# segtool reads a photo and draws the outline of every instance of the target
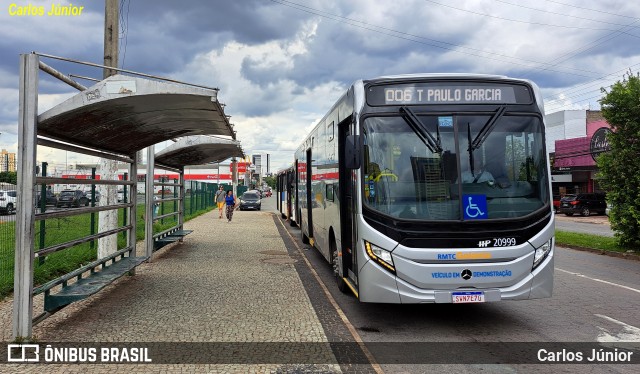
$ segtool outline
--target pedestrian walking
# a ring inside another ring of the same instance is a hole
[[[225,205],[226,192],[224,190],[224,186],[221,185],[215,195],[215,201],[217,205],[219,212],[219,219],[222,219],[223,209]]]
[[[235,209],[236,205],[236,199],[231,190],[230,189],[227,193],[225,200],[226,204],[226,218],[228,219],[228,223],[230,223],[232,219],[233,213]]]

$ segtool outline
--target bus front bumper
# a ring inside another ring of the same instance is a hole
[[[519,300],[551,297],[553,288],[554,256],[555,249],[549,253],[547,258],[533,271],[516,283],[508,286],[479,288],[467,287],[462,287],[454,289],[433,289],[419,288],[398,278],[372,261],[368,261],[359,271],[359,299],[363,302],[398,303],[408,304],[423,303],[453,303],[452,293],[457,292],[482,292],[484,296],[484,302],[490,302],[504,300]]]

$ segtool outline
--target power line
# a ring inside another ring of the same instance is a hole
[[[600,9],[595,9],[583,7],[576,6],[575,4],[569,4],[558,1],[550,0],[545,0],[545,1],[562,5],[571,7],[572,8],[586,10],[601,13],[612,15],[619,17],[635,19],[638,19],[638,17],[629,16],[615,13],[608,12]]]
[[[637,63],[630,66],[595,79],[575,86],[573,88],[555,93],[554,95],[571,94],[575,91],[579,92],[584,89],[595,85],[586,86],[591,83],[607,79],[609,77],[631,69],[636,66],[640,65],[640,63]],[[564,99],[548,97],[544,97],[544,100],[562,100]],[[614,79],[618,79],[617,77],[615,78],[609,78],[609,80]],[[593,91],[588,91],[591,92]]]
[[[569,99],[582,97],[586,95],[592,94],[594,92],[601,92],[601,88],[609,88],[613,86],[613,84],[611,84],[603,87],[602,86],[596,89],[594,89],[586,91],[573,95],[554,98],[549,98],[546,100],[565,100]]]
[[[489,59],[498,60],[494,58],[458,50],[463,48],[484,53],[492,53],[481,50],[462,46],[451,43],[436,40],[392,29],[374,25],[361,21],[333,14],[290,1],[284,0],[271,0],[272,2],[301,11],[336,21],[343,21],[352,26],[394,37],[447,50]],[[437,43],[448,45],[453,47],[448,47],[419,41],[411,38],[428,40]],[[616,73],[614,72],[598,78],[591,80],[585,84],[605,79],[607,77]],[[522,60],[516,57],[509,56],[493,53],[495,55],[511,59]],[[500,60],[501,61],[517,65],[528,67],[528,65],[516,63],[516,62]],[[557,70],[544,68],[539,69],[551,71],[562,72]],[[579,97],[587,94],[593,91],[590,91],[573,97]],[[587,70],[573,69],[591,73],[596,73]],[[534,63],[551,65],[551,63],[534,62]],[[575,75],[586,77],[585,75],[572,73]],[[565,92],[559,92],[554,95],[560,95]],[[440,5],[447,6],[436,2],[430,1]],[[629,70],[628,67],[619,71]],[[549,100],[564,100],[559,98]],[[577,101],[578,102],[589,100],[588,99]],[[557,66],[559,62],[552,65]],[[587,44],[587,46],[594,43],[594,42]],[[589,48],[594,49],[595,45]],[[608,40],[618,35],[614,35]],[[595,40],[597,41],[607,36]],[[630,67],[638,65],[639,64],[635,64]]]
[[[606,84],[606,82],[602,82],[600,83],[596,83],[589,85],[580,85],[586,87],[577,88],[578,86],[568,90],[564,91],[559,91],[554,95],[572,95],[570,96],[566,96],[567,98],[581,96],[588,92],[592,92],[595,90],[591,87],[597,86],[598,91],[602,85]],[[552,97],[544,97],[544,99],[550,99],[548,100],[555,99]]]
[[[509,21],[514,22],[527,24],[547,26],[559,28],[572,29],[588,30],[601,31],[614,31],[616,30],[601,28],[582,27],[563,25],[551,24],[538,22],[534,22],[519,20],[496,16],[484,13],[472,11],[470,10],[456,7],[446,4],[431,0],[423,0],[431,3],[445,7],[486,17]]]
[[[603,95],[601,93],[600,95],[594,96],[581,100],[572,101],[571,105],[572,104],[581,103],[581,102],[590,101],[594,99],[597,99],[602,98]],[[567,110],[564,108],[568,108],[571,106],[569,105],[563,105],[557,107],[557,111]],[[546,108],[546,103],[545,106]]]
[[[631,23],[622,27],[617,30],[599,29],[591,29],[594,30],[603,30],[614,31],[610,34],[600,38],[595,41],[573,51],[565,54],[551,61],[557,61],[556,63],[542,63],[554,67],[567,60],[579,54],[590,50],[606,41],[608,41],[620,35],[615,33],[619,33],[629,35],[638,38],[636,35],[629,33],[623,30],[628,27],[636,28],[638,26],[631,26],[636,22],[640,21],[640,19],[634,18],[635,20]],[[494,16],[482,13],[475,12],[468,10],[459,8],[444,4],[431,0],[424,0],[439,5],[449,7],[454,9],[488,17],[501,18]],[[534,70],[538,70],[557,71],[546,67],[539,67]],[[586,47],[603,38],[608,38],[601,42],[597,43],[587,49]],[[512,4],[503,0],[495,0],[515,6],[521,6],[516,4]],[[535,10],[546,12],[546,11],[523,6],[522,7]],[[528,23],[530,22],[506,19],[507,20],[518,22]],[[558,60],[567,55],[566,59],[558,61]],[[557,15],[561,13],[553,13]],[[580,16],[575,18],[581,18]],[[567,16],[572,16],[568,15],[564,15]]]
[[[554,12],[542,9],[527,6],[520,4],[514,4],[510,2],[503,0],[494,0],[494,1],[510,5],[540,12],[548,13],[558,15],[562,15],[560,16],[585,20],[618,26],[627,26],[622,24],[610,22],[589,18]]]
[[[333,14],[293,2],[285,0],[269,0],[275,3],[332,20],[346,23],[352,26],[394,37],[405,40],[455,52],[497,61],[510,63],[510,64],[522,66],[526,68],[532,68],[530,63],[541,64],[546,64],[542,62],[533,61],[482,50],[469,47],[465,47],[451,43],[428,38],[388,28],[370,24],[365,22]],[[561,70],[547,69],[555,72],[590,78],[590,76]],[[597,74],[597,72],[582,69],[572,68],[566,68],[571,70]],[[515,60],[527,61],[528,64],[513,62],[515,61],[505,61],[503,58]],[[476,51],[482,54],[468,52],[461,50],[462,49]],[[416,39],[428,40],[434,43],[424,42]],[[488,54],[501,57],[490,57],[483,54]],[[436,44],[432,43],[444,44],[445,46]]]
[[[619,36],[621,32],[619,31],[615,31],[607,35],[601,37],[592,42],[564,54],[558,57],[551,62],[545,64],[551,64],[552,67],[557,65],[570,59],[578,55],[578,54],[586,52],[592,49],[605,42],[615,38]],[[634,21],[630,24],[621,28],[620,30],[629,27],[634,23],[640,21],[640,19]],[[540,67],[534,70],[550,70],[546,67]],[[558,61],[554,63],[553,61]],[[566,58],[562,58],[566,56]]]

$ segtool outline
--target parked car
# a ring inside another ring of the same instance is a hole
[[[588,216],[593,213],[600,214],[606,214],[606,197],[604,193],[581,193],[579,194],[570,194],[566,195],[561,199],[560,206],[560,213],[563,213],[568,216],[571,216],[577,212],[583,216]]]
[[[6,190],[4,191],[0,191],[0,211],[4,214],[10,214],[15,213],[17,202],[17,190]]]
[[[55,207],[60,207],[64,206],[73,207],[88,206],[90,200],[89,200],[84,192],[80,190],[64,190],[59,194],[58,201]]]
[[[95,194],[95,202],[99,202],[101,197],[101,196],[100,192],[96,189]],[[89,201],[90,202],[92,198],[92,194],[90,190],[88,191],[86,191],[85,194],[87,198]]]
[[[58,200],[56,195],[49,189],[47,189],[45,194],[46,198],[46,205],[51,205],[56,206]],[[36,193],[36,198],[35,205],[36,207],[40,207],[41,201],[41,192],[39,189]]]
[[[261,210],[261,199],[257,192],[247,191],[240,198],[240,203],[239,208],[240,210],[251,209]]]

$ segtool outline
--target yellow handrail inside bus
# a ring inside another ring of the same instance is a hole
[[[375,182],[378,182],[381,177],[390,177],[394,179],[394,181],[398,181],[398,177],[395,174],[391,173],[382,173],[375,178],[374,179]]]

